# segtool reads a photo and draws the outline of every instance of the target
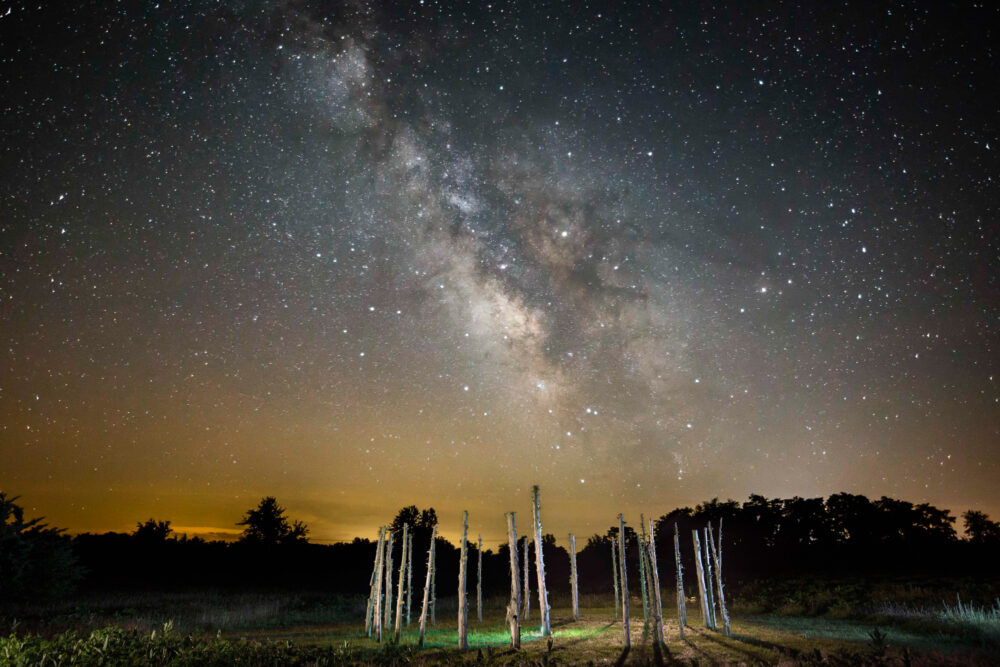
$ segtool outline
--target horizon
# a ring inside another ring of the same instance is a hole
[[[64,529],[69,536],[110,533],[131,534],[137,525],[149,518],[169,521],[173,537],[199,538],[210,541],[237,542],[243,530],[235,527],[175,525],[168,517],[153,516],[134,520],[131,525],[108,529],[79,530],[51,522],[47,515],[41,515],[45,523]],[[571,532],[577,539],[578,550],[582,549],[590,537],[603,534],[617,526],[617,513],[604,528],[599,528],[600,518],[583,523],[589,528],[579,530],[580,522],[572,523],[557,515],[556,524],[565,528],[559,532],[549,528],[551,522],[544,509],[548,504],[543,504],[543,532],[553,534],[559,547],[568,548],[568,536]],[[402,505],[386,520],[370,528],[366,526],[353,534],[344,532],[335,537],[321,536],[315,532],[313,520],[295,513],[278,498],[287,518],[304,522],[309,530],[306,540],[319,544],[351,543],[356,537],[375,542],[379,526],[389,525],[399,510],[409,505]],[[638,515],[656,520],[674,510],[686,508],[693,509],[702,503],[718,500],[722,502],[734,501],[742,505],[748,499],[720,498],[707,498],[695,503],[677,505],[661,511],[652,512],[636,510],[632,513],[624,512],[627,526],[638,526]],[[502,512],[498,521],[495,516],[486,521],[492,532],[483,532],[484,550],[493,550],[507,544],[506,523]],[[453,518],[454,530],[442,519],[437,507],[415,505],[419,510],[432,509],[438,514],[439,537],[457,545],[460,539],[461,510],[450,512],[446,516]],[[973,507],[957,510],[950,507],[929,503],[939,509],[948,511],[955,519],[953,526],[959,539],[963,539],[966,534],[961,515],[968,510],[982,511],[995,521],[997,516],[982,507]],[[481,531],[474,515],[470,511],[469,540],[474,543]],[[524,503],[528,507],[523,510],[514,509],[518,518],[530,517],[530,503]],[[32,519],[35,507],[26,506],[22,497],[21,502]],[[854,494],[863,495],[873,501],[883,497],[864,494]],[[914,502],[904,498],[894,498],[906,502]],[[519,522],[519,534],[525,532]],[[821,496],[825,502],[831,494]],[[751,494],[776,499],[764,494]],[[541,500],[545,500],[543,488]]]

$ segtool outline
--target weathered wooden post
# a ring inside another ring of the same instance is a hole
[[[392,627],[393,584],[392,580],[393,558],[393,534],[391,529],[387,529],[387,544],[385,554],[385,560],[386,564],[385,571],[385,590],[384,625],[387,629]]]
[[[720,516],[719,523],[718,543],[714,542],[711,524],[709,524],[708,529],[709,540],[711,547],[711,553],[715,566],[716,586],[719,604],[719,611],[723,620],[723,628],[726,636],[731,636],[730,620],[725,602],[722,577],[722,519]]]
[[[379,566],[384,538],[385,527],[380,527],[376,550],[375,561],[370,581],[370,592],[366,612],[365,628],[366,636],[371,637],[373,614],[375,606],[376,584],[376,577],[380,575]]]
[[[406,597],[406,624],[409,628],[411,621],[412,584],[413,554],[413,543],[414,535],[411,531],[407,543],[407,565],[406,586],[407,590]]]
[[[677,604],[678,612],[678,623],[682,640],[684,636],[684,628],[686,624],[686,602],[683,578],[683,571],[679,540],[679,532],[676,522],[674,540],[676,571]]]
[[[649,620],[649,609],[648,580],[647,574],[646,551],[645,544],[646,542],[644,514],[640,514],[640,530],[637,536],[639,556],[641,599],[643,604],[644,632],[648,630]]]
[[[655,528],[652,518],[649,521],[649,558],[653,579],[652,583],[654,595],[653,600],[653,612],[655,627],[656,638],[661,644],[665,644],[665,634],[664,630],[660,582],[658,572],[655,538]]]
[[[575,536],[569,533],[570,553],[571,576],[570,580],[571,586],[571,593],[573,616],[574,620],[579,620],[580,616],[579,611],[578,579],[577,572],[577,557],[575,541]]]
[[[523,593],[522,600],[523,606],[521,618],[525,622],[529,620],[530,616],[530,576],[529,560],[530,544],[529,537],[526,535],[523,540]]]
[[[508,541],[511,578],[511,598],[507,608],[507,614],[506,619],[510,630],[511,642],[511,648],[519,649],[521,641],[520,629],[521,593],[521,585],[519,579],[518,539],[516,530],[515,513],[509,511],[506,515],[508,530]]]
[[[418,646],[423,647],[429,609],[431,605],[431,600],[433,588],[433,573],[435,565],[435,550],[437,526],[436,523],[432,528],[432,532],[428,552],[427,569],[420,621]]]
[[[625,536],[623,514],[618,514],[619,522],[618,547],[619,576],[621,592],[621,602],[624,640],[624,647],[630,648],[629,598],[629,594],[627,578]]]
[[[373,619],[373,623],[376,641],[381,643],[382,637],[383,605],[383,581],[385,578],[383,575],[385,560],[385,547],[383,542],[380,546],[380,554],[378,572],[376,579],[375,604]]]
[[[710,554],[710,540],[707,527],[703,529],[703,535],[705,543],[704,550],[704,557],[706,572],[706,578],[707,598],[712,629],[717,631],[715,599],[712,560]]]
[[[466,592],[467,588],[467,568],[468,552],[467,543],[468,511],[464,511],[461,541],[459,572],[458,609],[458,649],[463,650],[468,650],[467,632],[468,604]]]
[[[436,558],[435,563],[431,571],[431,576],[430,587],[431,591],[430,608],[430,621],[432,625],[436,625]],[[435,548],[435,555],[436,553],[436,546]]]
[[[541,618],[541,636],[551,636],[550,619],[550,610],[547,599],[542,542],[542,525],[540,515],[539,488],[536,484],[533,488],[533,511],[536,553],[537,581],[539,596],[539,603]]]
[[[482,605],[482,561],[483,557],[482,548],[483,546],[481,533],[478,537],[478,554],[477,577],[477,612],[478,622],[482,623],[483,618]]]
[[[405,602],[405,576],[407,564],[407,545],[409,537],[409,524],[403,524],[403,534],[401,546],[401,560],[399,569],[397,591],[398,595],[396,604],[395,617],[394,639],[395,643],[399,644],[402,626],[403,607]]]
[[[706,590],[699,534],[697,529],[692,529],[697,581],[699,592],[699,600],[704,622],[707,627],[711,627],[706,596]]]
[[[616,622],[620,617],[620,604],[619,581],[618,582],[619,571],[617,555],[617,548],[616,541],[612,538],[611,545],[612,564],[613,576],[614,598],[615,618]]]

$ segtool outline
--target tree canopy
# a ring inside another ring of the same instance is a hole
[[[131,534],[137,539],[144,542],[156,543],[165,541],[173,531],[170,525],[171,521],[159,521],[151,518],[144,522],[137,522],[136,530]]]
[[[257,507],[247,511],[242,520],[235,525],[246,526],[240,538],[240,542],[263,545],[273,545],[305,542],[309,531],[306,525],[299,521],[290,521],[285,515],[285,508],[281,507],[274,496],[267,496],[261,500]]]
[[[23,508],[15,502],[19,497],[8,497],[6,493],[0,491],[0,600],[17,598],[25,596],[57,596],[70,591],[82,575],[69,538],[63,534],[63,529],[51,527],[43,523],[41,517],[25,520]]]

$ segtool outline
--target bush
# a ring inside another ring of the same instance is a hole
[[[47,526],[41,522],[41,518],[25,521],[23,508],[16,504],[17,497],[8,497],[5,492],[0,492],[0,599],[9,600],[30,597],[52,597],[70,592],[74,588],[82,573],[72,549],[70,539],[62,534],[63,530]]]

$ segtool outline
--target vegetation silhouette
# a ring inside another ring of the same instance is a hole
[[[171,521],[158,521],[151,518],[144,522],[138,522],[136,530],[131,534],[135,539],[142,542],[151,543],[161,543],[165,541],[173,531],[170,527]]]
[[[974,544],[993,545],[1000,544],[1000,523],[990,520],[986,514],[980,511],[968,510],[963,515],[964,526],[970,542]]]
[[[280,544],[285,545],[297,542],[305,542],[308,529],[301,521],[290,522],[285,516],[285,509],[279,505],[275,497],[267,496],[260,501],[259,505],[255,508],[248,510],[243,519],[237,525],[246,527],[240,538],[241,542],[257,545],[275,546]]]
[[[85,590],[187,589],[296,590],[366,596],[376,549],[375,540],[361,537],[334,544],[309,543],[307,526],[289,518],[274,496],[265,497],[235,524],[245,529],[237,542],[209,541],[172,532],[170,521],[150,518],[128,533],[81,534],[71,538],[35,519],[25,521],[22,508],[0,492],[0,593],[3,597],[61,595],[78,583]],[[742,581],[794,575],[969,574],[992,572],[1000,552],[1000,525],[982,512],[971,510],[962,514],[967,537],[960,540],[950,511],[886,497],[873,500],[861,495],[838,493],[825,498],[769,498],[753,494],[745,501],[711,499],[695,506],[672,509],[654,521],[661,574],[674,571],[673,534],[676,523],[682,536],[682,563],[689,573],[694,571],[690,531],[722,518],[727,584],[737,591]],[[612,590],[611,543],[617,536],[617,525],[590,537],[577,557],[581,594],[607,594]],[[393,562],[401,562],[402,525],[408,524],[413,538],[413,582],[423,582],[431,530],[438,520],[434,508],[402,507],[388,525],[395,534]],[[542,536],[548,588],[557,599],[569,596],[570,556],[551,533]],[[508,548],[505,542],[496,550],[483,551],[483,589],[485,597],[509,594]],[[458,572],[459,547],[438,536],[436,543],[439,599],[456,595]],[[634,573],[639,566],[636,531],[626,525],[628,568]],[[470,563],[478,560],[478,544],[468,542]],[[638,591],[639,577],[630,578],[630,587]],[[528,571],[534,580],[536,569],[531,561]]]
[[[10,497],[0,490],[0,600],[17,600],[28,596],[53,597],[69,592],[83,575],[69,537],[63,534],[63,530],[42,524],[43,516],[25,521],[23,508],[15,502],[19,496]]]

